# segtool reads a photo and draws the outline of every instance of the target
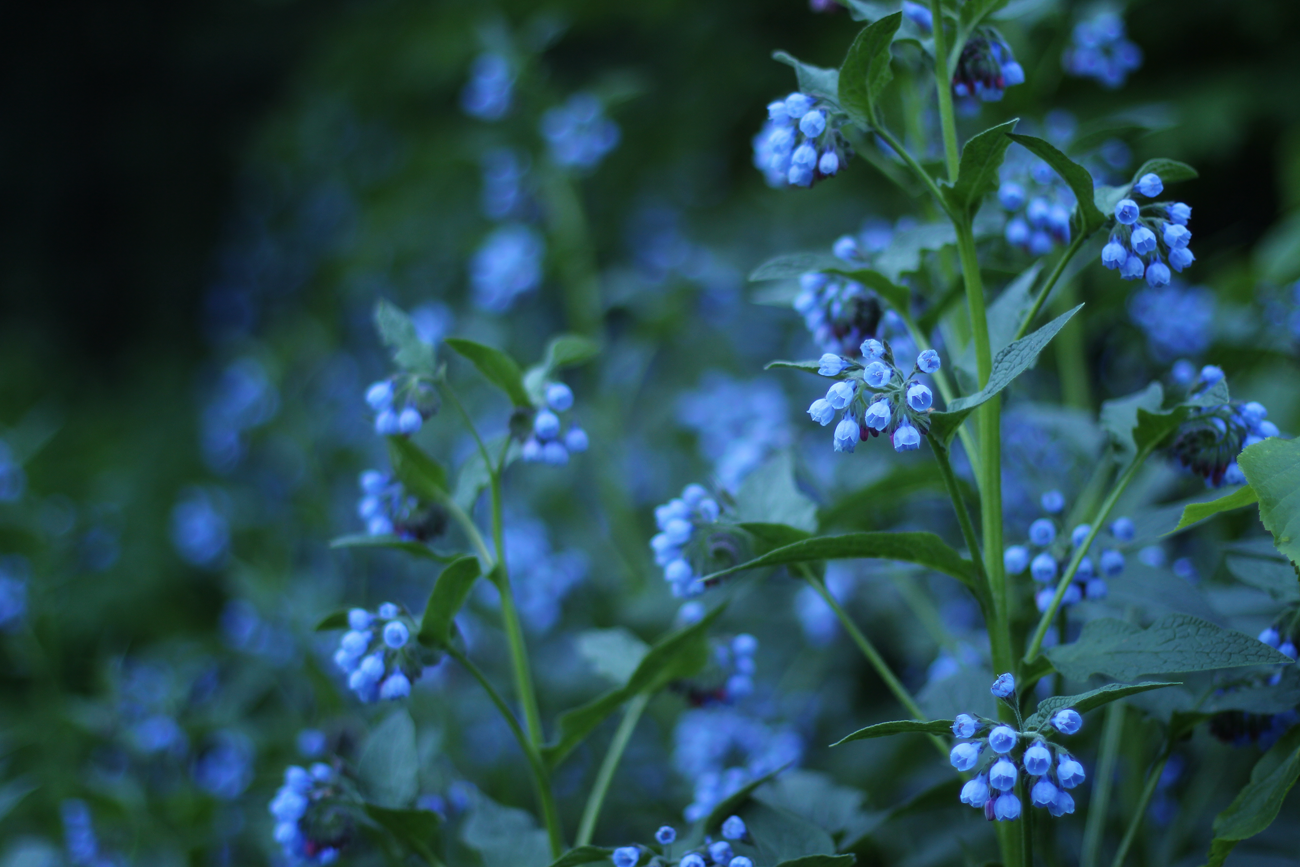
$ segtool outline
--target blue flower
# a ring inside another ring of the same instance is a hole
[[[1174,223],[1167,223],[1163,232],[1163,238],[1167,246],[1173,249],[1186,247],[1190,242],[1192,234],[1185,226]]]
[[[934,349],[927,349],[919,354],[916,363],[917,367],[923,372],[928,374],[932,374],[938,371],[941,365],[941,360],[939,355]]]
[[[1131,245],[1134,252],[1140,255],[1144,255],[1153,251],[1157,248],[1157,241],[1155,233],[1144,226],[1138,226],[1132,233],[1130,240]]]
[[[978,721],[973,717],[965,713],[957,715],[952,726],[952,730],[955,736],[959,738],[970,738],[974,736],[978,728]]]
[[[729,842],[724,840],[712,843],[707,846],[710,859],[716,866],[730,861],[734,854]]]
[[[1125,567],[1125,559],[1122,553],[1114,549],[1106,549],[1102,553],[1099,559],[1099,563],[1102,573],[1108,577],[1114,577],[1122,573]]]
[[[1003,791],[1009,791],[1014,787],[1018,772],[1014,763],[1004,757],[998,759],[989,770],[989,784],[992,789]]]
[[[909,387],[907,391],[907,403],[915,412],[922,412],[930,408],[932,404],[933,398],[932,392],[927,386],[917,383]]]
[[[1166,214],[1171,222],[1178,225],[1185,226],[1190,221],[1192,210],[1190,206],[1180,202],[1174,202],[1166,206]]]
[[[989,737],[989,745],[996,752],[1000,754],[1007,754],[1015,747],[1017,740],[1017,733],[1015,729],[1005,725],[999,725],[991,730]]]
[[[832,385],[828,391],[825,398],[830,405],[836,410],[841,410],[847,407],[857,393],[857,382],[853,380],[839,381]]]
[[[1043,742],[1038,741],[1026,750],[1023,758],[1024,770],[1032,776],[1042,776],[1050,770],[1052,759],[1052,755]]]
[[[853,452],[860,439],[860,431],[858,423],[851,417],[847,416],[837,424],[834,433],[834,449],[838,452]]]
[[[1120,268],[1120,274],[1123,279],[1129,280],[1140,279],[1144,274],[1146,270],[1146,266],[1141,257],[1134,253],[1130,253]]]
[[[1071,532],[1071,543],[1072,547],[1077,548],[1081,547],[1087,539],[1092,530],[1091,526],[1086,524],[1079,524]]]
[[[545,246],[541,234],[523,223],[507,223],[494,230],[475,253],[470,261],[470,278],[474,293],[473,298],[476,306],[491,313],[503,313],[509,310],[520,296],[536,288],[540,284]]]
[[[1004,673],[997,676],[991,688],[991,692],[995,697],[1005,699],[1014,694],[1016,686],[1013,675],[1009,673]]]
[[[848,365],[847,360],[840,356],[830,353],[825,353],[820,357],[818,373],[823,376],[831,377],[838,376]]]
[[[1054,523],[1049,519],[1041,518],[1034,521],[1029,528],[1028,535],[1031,543],[1039,547],[1047,547],[1055,540],[1056,530]]]
[[[863,421],[868,428],[878,431],[886,430],[891,418],[890,405],[888,399],[881,399],[873,402],[865,412]]]
[[[1132,541],[1135,536],[1135,528],[1134,523],[1129,517],[1119,517],[1110,525],[1110,532],[1113,537],[1122,542],[1127,542]]]
[[[970,780],[963,786],[960,796],[961,802],[977,808],[982,808],[990,797],[990,788],[984,775],[980,775]]]
[[[552,383],[546,386],[545,396],[546,404],[554,411],[563,412],[572,408],[574,401],[573,391],[565,384],[561,383]]]
[[[1031,564],[1031,574],[1034,580],[1040,583],[1048,583],[1054,581],[1058,573],[1057,561],[1050,553],[1042,552],[1035,557]]]
[[[896,452],[913,451],[919,449],[920,435],[916,428],[904,421],[900,423],[893,435],[893,444]]]
[[[921,4],[905,0],[902,4],[902,12],[904,16],[918,26],[923,32],[929,33],[933,31],[933,16],[930,9]]]
[[[640,851],[638,847],[634,846],[627,846],[614,849],[612,856],[612,860],[615,867],[635,867],[640,859]]]
[[[1078,732],[1082,726],[1082,716],[1072,708],[1065,708],[1054,714],[1051,719],[1051,725],[1064,735],[1072,735]]]
[[[1021,575],[1029,565],[1029,550],[1023,546],[1010,546],[1004,552],[1004,568],[1007,573],[1013,575]]]
[[[1180,273],[1192,264],[1195,260],[1194,254],[1187,247],[1181,247],[1170,250],[1169,255],[1169,261],[1174,270]]]
[[[394,620],[386,624],[383,631],[383,639],[385,644],[389,647],[395,649],[399,649],[405,645],[409,638],[409,629],[404,623]]]
[[[1045,512],[1052,514],[1057,514],[1064,510],[1065,503],[1065,499],[1063,494],[1058,490],[1050,490],[1041,495],[1040,503]],[[1053,526],[1053,539],[1055,534],[1055,530]]]
[[[1170,268],[1161,261],[1157,259],[1148,266],[1145,273],[1147,282],[1153,288],[1167,285],[1171,279],[1171,275]]]
[[[1153,198],[1159,195],[1163,190],[1163,183],[1160,177],[1154,173],[1147,173],[1141,177],[1133,187],[1136,191],[1149,198]]]
[[[1058,790],[1055,802],[1047,807],[1052,816],[1057,817],[1074,812],[1075,806],[1074,800],[1068,792]]]
[[[1046,777],[1038,781],[1033,787],[1031,791],[1031,801],[1034,806],[1043,807],[1048,807],[1056,801],[1059,791]]]
[[[881,361],[873,361],[864,368],[864,380],[869,387],[879,389],[887,385],[893,377],[893,369]]]
[[[664,825],[660,827],[656,832],[655,837],[656,841],[662,845],[668,845],[672,843],[676,840],[677,834],[673,827]]]
[[[977,764],[982,745],[974,743],[958,743],[950,750],[950,762],[957,771],[962,772],[971,770]]]
[[[722,823],[721,830],[722,836],[728,840],[742,840],[746,837],[747,833],[746,825],[741,817],[734,815],[729,817]]]
[[[1129,252],[1122,242],[1112,235],[1110,240],[1104,247],[1102,251],[1102,263],[1107,268],[1113,270],[1121,267],[1128,258]]]
[[[1057,778],[1061,786],[1067,789],[1074,788],[1084,781],[1085,775],[1082,765],[1068,755],[1059,761],[1057,768]]]
[[[1113,89],[1120,87],[1129,74],[1142,66],[1142,52],[1138,46],[1126,38],[1123,20],[1114,12],[1104,11],[1076,24],[1072,32],[1071,43],[1065,50],[1062,59],[1064,69],[1073,76],[1093,79],[1106,88]]]
[[[513,92],[514,76],[508,60],[501,54],[490,52],[479,55],[471,66],[471,78],[462,91],[460,98],[462,109],[471,116],[486,121],[495,121],[504,117],[511,107]]]
[[[1014,820],[1019,817],[1021,810],[1021,804],[1017,796],[1010,792],[1006,792],[998,797],[994,804],[994,815],[997,820],[1002,821]]]
[[[1131,199],[1126,198],[1119,201],[1115,207],[1114,211],[1114,215],[1117,221],[1124,225],[1133,225],[1137,220],[1140,213],[1140,209],[1136,202]]]
[[[620,142],[621,132],[617,124],[604,115],[604,107],[595,95],[588,93],[576,93],[565,104],[550,109],[541,117],[541,131],[549,146],[551,159],[558,165],[566,168],[592,169]]]

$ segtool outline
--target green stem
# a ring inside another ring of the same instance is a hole
[[[950,182],[956,182],[959,168],[959,160],[954,109],[952,100],[947,41],[944,25],[943,9],[941,0],[931,0],[930,5],[934,23],[934,40],[935,76],[942,133],[944,143],[945,157]]]
[[[471,517],[459,506],[451,496],[447,494],[438,501],[447,511],[449,515],[465,532],[481,561],[484,574],[488,574],[495,566],[495,559],[492,553],[487,547],[484,539]]]
[[[1033,855],[1033,825],[1034,813],[1031,800],[1031,786],[1027,775],[1021,775],[1021,794],[1022,811],[1020,819],[1021,833],[1022,860],[1025,867],[1032,867],[1034,862]]]
[[[1061,383],[1062,403],[1066,406],[1086,411],[1091,411],[1092,401],[1089,379],[1090,366],[1085,357],[1086,350],[1083,330],[1077,327],[1064,329],[1053,342],[1056,356],[1058,373]],[[1051,305],[1053,317],[1063,315],[1076,305],[1078,300],[1077,287],[1071,282],[1067,282]]]
[[[1047,609],[1043,612],[1024,658],[1026,664],[1031,663],[1037,658],[1048,629],[1082,561],[1116,503],[1142,466],[1146,458],[1152,450],[1152,446],[1146,446],[1137,452],[1090,522],[1090,531],[1084,543],[1076,548]]]
[[[987,619],[991,612],[991,597],[988,574],[985,569],[980,547],[980,543],[974,529],[973,523],[948,456],[948,449],[931,436],[930,443],[950,498],[982,590],[979,601]]]
[[[511,730],[529,762],[537,795],[547,830],[553,857],[558,857],[564,850],[557,811],[549,779],[549,773],[535,746],[521,728],[513,713],[503,698],[479,668],[457,648],[449,645],[446,652],[472,675],[483,688]]]
[[[1147,781],[1116,854],[1112,862],[1112,867],[1122,867],[1128,851],[1134,840],[1144,818],[1150,801],[1158,784],[1169,757],[1169,752],[1167,748],[1148,774]]]
[[[632,734],[650,699],[649,693],[642,693],[631,700],[608,748],[586,803],[575,841],[575,846],[588,845],[591,841],[602,806],[616,770]]]
[[[445,396],[458,412],[476,443],[478,449],[488,471],[492,471],[493,463],[485,444],[467,412],[459,400],[457,394],[448,382],[444,379],[440,384]]]
[[[1108,707],[1103,732],[1101,750],[1095,772],[1093,791],[1086,824],[1079,867],[1096,867],[1112,786],[1124,721],[1123,717],[1125,705],[1121,702],[1115,702]]]
[[[874,132],[883,139],[904,161],[916,176],[928,189],[934,197],[939,206],[947,215],[952,216],[946,201],[935,181],[915,159],[901,142],[882,126],[872,128]]]
[[[924,721],[928,719],[906,687],[900,682],[868,637],[862,632],[826,588],[824,583],[807,564],[800,564],[800,570],[804,578],[833,611],[842,625],[886,686],[909,714],[915,719]],[[940,738],[931,734],[930,738],[944,757],[948,757],[949,749]]]
[[[1084,244],[1090,236],[1080,235],[1072,240],[1056,264],[1034,301],[1028,313],[1020,325],[1013,340],[1021,339],[1025,335],[1061,276],[1067,264]]]

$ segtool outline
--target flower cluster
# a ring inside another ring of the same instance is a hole
[[[374,431],[381,436],[403,435],[409,436],[419,432],[425,420],[438,412],[439,404],[437,394],[431,384],[418,376],[402,374],[372,383],[366,390],[365,401],[375,413]]]
[[[1009,244],[1026,250],[1036,257],[1052,252],[1056,244],[1067,244],[1071,237],[1070,219],[1077,200],[1070,188],[1047,163],[1022,148],[1013,148],[1008,153],[1008,157],[1000,170],[1001,182],[997,195],[1000,206],[1011,215],[1003,233]]]
[[[1082,726],[1081,715],[1070,707],[1056,711],[1040,730],[1021,732],[1009,725],[966,714],[958,714],[952,726],[953,735],[960,740],[950,751],[950,763],[961,773],[973,771],[977,774],[964,785],[960,797],[961,802],[983,810],[988,820],[1008,821],[1018,819],[1023,804],[1014,791],[1021,770],[1029,776],[1026,785],[1032,805],[1044,808],[1054,817],[1074,812],[1075,804],[1069,791],[1085,780],[1084,768],[1067,751],[1045,738],[1053,730],[1065,735],[1074,735]],[[994,695],[1015,704],[1015,685],[1011,674],[999,675],[991,690]]]
[[[671,852],[669,848],[677,839],[676,829],[666,825],[659,828],[655,834],[656,843],[663,848],[664,857],[656,857],[657,853],[647,847],[634,845],[615,848],[611,859],[615,867],[636,867],[644,860],[657,864],[668,865],[675,864],[680,867],[754,867],[751,858],[733,853],[730,841],[752,842],[744,822],[739,816],[732,815],[723,822],[720,830],[724,840],[714,841],[707,836],[702,846],[686,851],[676,860],[666,857]]]
[[[587,451],[589,440],[586,431],[570,420],[567,430],[563,430],[561,418],[557,413],[566,413],[573,408],[574,396],[571,389],[563,383],[553,382],[544,386],[544,405],[537,410],[532,419],[531,432],[524,440],[521,453],[522,459],[529,462],[538,462],[558,466],[567,465],[571,453],[581,453]]]
[[[1057,525],[1051,517],[1042,517],[1029,524],[1028,545],[1014,545],[1004,550],[1004,566],[1008,574],[1019,575],[1029,569],[1034,581],[1048,586],[1036,593],[1035,600],[1039,611],[1046,611],[1055,595],[1055,582],[1070,559],[1072,551],[1078,549],[1087,540],[1092,528],[1084,523],[1071,530],[1068,540],[1058,533]],[[1070,606],[1085,598],[1096,601],[1105,598],[1108,592],[1106,579],[1118,576],[1125,568],[1125,556],[1116,548],[1105,548],[1095,560],[1089,554],[1083,557],[1062,599],[1062,605]],[[1129,518],[1120,517],[1109,526],[1110,535],[1119,543],[1131,542],[1135,534],[1135,526]],[[1065,502],[1062,493],[1054,490],[1043,494],[1041,502],[1044,510],[1050,515],[1058,515],[1063,511]]]
[[[365,522],[367,534],[373,536],[395,535],[403,539],[427,542],[441,535],[446,526],[446,515],[440,506],[424,505],[414,496],[408,493],[402,484],[390,474],[376,470],[366,470],[359,475],[361,496],[358,502],[358,515]]]
[[[274,839],[281,846],[285,859],[292,865],[327,865],[337,861],[340,849],[347,844],[353,833],[353,823],[344,810],[337,807],[336,802],[341,792],[341,779],[335,769],[327,764],[318,762],[305,769],[299,766],[290,766],[286,771],[283,784],[277,791],[268,808],[275,820]]]
[[[1025,75],[1023,68],[1015,59],[1011,48],[997,31],[990,27],[982,27],[975,30],[962,49],[952,80],[952,94],[959,99],[969,101],[995,102],[1001,100],[1006,88],[1024,83]]]
[[[1192,234],[1186,227],[1191,217],[1191,208],[1182,202],[1151,202],[1141,207],[1133,198],[1125,196],[1114,206],[1115,225],[1101,255],[1102,264],[1109,269],[1118,269],[1123,279],[1138,279],[1144,276],[1149,286],[1156,287],[1167,285],[1171,279],[1170,268],[1180,273],[1196,260],[1189,247]],[[1153,199],[1163,191],[1163,181],[1156,173],[1146,173],[1132,185],[1129,194]]]
[[[550,631],[560,619],[563,601],[587,576],[589,564],[585,553],[579,550],[554,550],[544,522],[530,516],[507,513],[505,519],[504,539],[507,562],[510,566],[512,587],[521,618],[529,629],[541,634]],[[489,582],[480,582],[477,587],[485,606],[496,607],[500,605],[500,595]]]
[[[1258,637],[1260,641],[1275,649],[1292,660],[1300,659],[1297,649],[1297,639],[1300,638],[1300,634],[1285,634],[1285,627],[1280,631],[1275,623],[1265,629]],[[1280,667],[1270,677],[1270,685],[1276,685],[1280,682],[1283,672]]]
[[[937,352],[929,349],[920,353],[911,372],[905,375],[895,364],[889,344],[870,338],[861,344],[862,359],[855,360],[828,353],[820,359],[819,374],[838,379],[825,396],[813,402],[807,411],[811,418],[824,428],[841,412],[843,417],[834,430],[834,449],[853,453],[857,443],[890,431],[895,450],[901,452],[919,449],[921,432],[928,429],[927,417],[933,402],[931,388],[915,379],[918,373],[932,374],[938,370],[941,362]]]
[[[688,710],[679,717],[674,733],[673,765],[693,786],[693,799],[682,814],[687,821],[694,822],[707,815],[720,802],[754,780],[802,759],[804,746],[802,738],[792,728],[769,724],[734,707],[718,706]]]
[[[409,696],[413,679],[417,681],[423,671],[423,658],[417,643],[411,640],[416,624],[392,603],[381,604],[376,614],[361,608],[352,609],[347,616],[349,630],[345,632],[334,655],[334,662],[348,677],[348,686],[364,702],[370,703],[379,699],[394,700]]]
[[[743,479],[774,452],[788,445],[791,439],[787,400],[781,388],[769,379],[738,381],[718,371],[709,371],[695,390],[684,393],[677,400],[677,418],[680,425],[697,432],[699,448],[705,458],[712,462],[713,472],[722,488],[735,491]]]
[[[1183,355],[1198,356],[1205,352],[1210,344],[1216,311],[1214,292],[1205,286],[1184,287],[1174,281],[1166,286],[1144,288],[1130,297],[1129,310],[1131,318],[1145,334],[1151,354],[1157,361],[1168,362]]]
[[[699,594],[704,588],[695,581],[696,573],[691,561],[703,560],[697,542],[706,535],[709,527],[717,523],[722,509],[704,487],[695,483],[684,487],[682,495],[655,509],[655,520],[659,531],[649,542],[657,564],[664,568],[664,578],[669,583],[674,597],[685,598]]]
[[[501,225],[490,233],[472,257],[470,264],[470,277],[475,305],[488,312],[503,313],[510,309],[520,296],[536,288],[541,283],[545,244],[543,238],[537,230],[523,223],[513,222]]]
[[[557,165],[568,168],[593,169],[620,142],[621,132],[617,124],[606,116],[600,100],[591,93],[576,93],[563,105],[551,108],[542,116],[540,130],[549,147],[551,158]]]
[[[674,684],[673,689],[683,695],[687,702],[694,707],[705,707],[734,704],[752,694],[754,690],[753,676],[756,670],[754,657],[759,645],[755,637],[745,632],[728,639],[712,639],[713,653],[713,664],[695,679]]]
[[[1094,79],[1103,86],[1112,89],[1121,87],[1130,73],[1140,68],[1143,58],[1141,49],[1126,37],[1124,22],[1118,14],[1110,11],[1103,11],[1091,18],[1077,23],[1073,29],[1070,44],[1063,53],[1062,61],[1065,72],[1077,77]]]
[[[504,117],[511,107],[515,77],[507,58],[496,52],[487,52],[478,56],[471,65],[470,78],[461,92],[461,106],[466,114],[484,121],[496,121]]]
[[[769,185],[775,187],[786,185],[809,187],[816,181],[835,175],[851,156],[851,149],[839,131],[844,118],[812,96],[797,92],[768,104],[768,120],[753,140],[754,164],[763,173]]]
[[[1171,454],[1184,468],[1203,477],[1210,488],[1246,483],[1246,478],[1235,460],[1242,449],[1266,438],[1279,436],[1280,432],[1276,425],[1267,419],[1268,411],[1262,404],[1253,401],[1245,403],[1231,401],[1217,406],[1195,408],[1179,428],[1170,447]],[[1215,365],[1206,365],[1193,385],[1192,394],[1201,393],[1224,379],[1223,371]]]

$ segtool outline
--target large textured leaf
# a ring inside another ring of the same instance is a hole
[[[1094,182],[1090,173],[1048,142],[1040,138],[1012,133],[1010,137],[1050,165],[1065,181],[1077,198],[1076,210],[1077,232],[1083,235],[1091,234],[1105,224],[1110,217],[1096,206],[1094,199]]]
[[[1040,701],[1034,713],[1024,722],[1027,729],[1041,729],[1048,724],[1052,715],[1059,710],[1066,708],[1072,708],[1082,714],[1130,695],[1169,687],[1180,686],[1179,682],[1147,682],[1136,684],[1113,683],[1081,694],[1066,696],[1053,696]]]
[[[453,633],[455,616],[463,605],[474,583],[481,574],[481,565],[475,556],[465,555],[450,563],[439,575],[425,609],[417,640],[427,647],[445,647],[450,644]]]
[[[1196,170],[1185,163],[1165,158],[1157,158],[1146,161],[1133,175],[1133,183],[1148,173],[1156,173],[1165,184],[1194,179],[1199,176]]]
[[[1145,629],[1120,620],[1105,618],[1087,622],[1077,642],[1048,649],[1046,653],[1055,668],[1069,679],[1083,681],[1095,673],[1126,681],[1133,681],[1143,675],[1203,671],[1258,665],[1284,664],[1291,662],[1287,657],[1255,638],[1186,614],[1172,614],[1161,618]]]
[[[408,438],[401,436],[391,436],[387,438],[389,455],[394,474],[407,491],[424,501],[435,502],[445,498],[447,487],[446,473],[441,465]]]
[[[840,103],[856,120],[878,126],[880,122],[878,105],[881,94],[892,79],[891,62],[891,44],[903,18],[900,11],[883,17],[861,30],[853,42],[839,71],[838,90]]]
[[[763,785],[753,796],[760,801],[788,811],[819,826],[838,839],[849,835],[858,836],[872,821],[872,816],[863,809],[867,794],[860,789],[840,784],[828,773],[803,769],[792,768]]]
[[[770,566],[843,559],[887,559],[913,563],[945,573],[972,587],[975,583],[973,565],[936,535],[928,532],[865,532],[842,535],[818,537],[780,547],[752,560],[711,574],[699,580],[709,582],[739,571]]]
[[[402,707],[392,713],[372,731],[363,744],[358,761],[358,770],[367,800],[377,806],[392,809],[402,809],[409,805],[418,792],[418,777],[419,761],[414,723],[406,709]]]
[[[838,746],[852,741],[875,738],[907,733],[934,734],[952,734],[953,719],[924,721],[904,720],[884,722],[862,728],[844,737],[830,746]]]
[[[1081,308],[1082,303],[1053,320],[1036,331],[1006,346],[994,356],[989,380],[986,386],[974,394],[954,400],[945,412],[931,412],[930,417],[930,435],[946,446],[951,442],[961,424],[977,407],[1001,392],[1018,376],[1035,363],[1040,353],[1056,335]]]
[[[1208,856],[1207,867],[1221,867],[1228,855],[1239,841],[1255,836],[1268,828],[1276,818],[1287,795],[1300,777],[1300,726],[1294,728],[1258,760],[1252,771],[1250,780],[1228,807],[1216,817],[1213,826],[1214,836]]]
[[[380,300],[376,305],[374,312],[375,323],[382,341],[389,349],[393,361],[399,368],[414,373],[433,375],[436,371],[436,358],[433,346],[421,340],[413,322],[405,312],[386,300]]]
[[[525,811],[504,806],[479,793],[469,814],[461,826],[460,837],[463,843],[478,852],[484,867],[545,867],[552,861],[546,832],[538,828],[532,816]]]
[[[468,340],[459,338],[447,338],[443,343],[471,362],[487,380],[503,391],[516,406],[530,406],[531,401],[523,382],[523,374],[515,361],[508,355],[494,348]]]
[[[779,524],[809,532],[816,530],[816,506],[796,485],[794,475],[794,462],[790,452],[779,452],[747,476],[736,495],[736,520],[740,522]]]
[[[822,96],[838,104],[838,70],[818,67],[803,63],[785,51],[774,51],[772,58],[795,69],[799,91],[814,96]]]
[[[1269,438],[1244,449],[1237,460],[1252,488],[1258,493],[1260,518],[1273,537],[1277,549],[1292,562],[1300,562],[1300,497],[1296,496],[1300,488],[1300,440],[1285,440],[1278,438]]]
[[[998,187],[998,172],[1011,141],[1008,135],[1018,122],[1017,118],[997,126],[984,130],[967,141],[962,151],[957,179],[951,186],[943,185],[942,190],[945,199],[952,210],[970,217],[977,211],[984,196]]]
[[[696,623],[669,634],[653,646],[637,666],[627,683],[600,696],[584,705],[560,714],[556,741],[541,748],[542,758],[553,768],[602,722],[627,701],[639,694],[657,692],[673,681],[696,674],[708,663],[707,629],[726,607],[718,606]]]
[[[1226,558],[1226,564],[1231,574],[1240,581],[1268,593],[1283,602],[1300,602],[1300,582],[1295,565],[1289,561],[1237,555],[1231,555]]]
[[[1180,521],[1171,532],[1177,532],[1215,515],[1254,504],[1258,501],[1258,497],[1251,485],[1245,485],[1229,493],[1210,501],[1189,504],[1184,507]]]

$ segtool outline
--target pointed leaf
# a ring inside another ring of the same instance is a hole
[[[1077,642],[1048,649],[1046,654],[1056,669],[1067,678],[1082,681],[1097,673],[1125,681],[1135,681],[1143,675],[1217,670],[1257,665],[1290,664],[1289,658],[1253,637],[1187,614],[1169,614],[1144,629],[1121,620],[1103,618],[1086,623]]]
[[[405,808],[418,794],[418,779],[419,761],[414,724],[408,711],[403,707],[395,711],[370,733],[363,745],[358,760],[358,771],[369,801],[379,806],[394,809]]]
[[[1250,780],[1228,807],[1216,817],[1213,825],[1214,837],[1208,857],[1207,867],[1221,867],[1228,855],[1239,841],[1255,836],[1269,827],[1276,818],[1288,793],[1300,777],[1300,727],[1295,727],[1259,759],[1252,771]]]
[[[547,344],[542,363],[550,372],[581,365],[596,357],[600,351],[599,343],[592,339],[578,334],[561,334],[552,338]]]
[[[587,845],[572,849],[550,864],[549,867],[574,867],[578,865],[602,862],[610,863],[614,849]]]
[[[523,382],[523,376],[516,362],[508,355],[494,348],[468,340],[459,338],[447,338],[443,343],[471,362],[485,378],[504,392],[516,406],[526,407],[531,405],[530,399]]]
[[[474,583],[481,574],[481,566],[476,556],[466,555],[451,562],[442,572],[436,581],[422,618],[418,638],[420,644],[430,647],[445,647],[451,643],[455,617],[464,603]]]
[[[737,493],[735,519],[740,522],[780,524],[810,533],[816,529],[816,506],[798,487],[795,481],[794,464],[791,454],[783,451],[776,454],[746,477]]]
[[[940,720],[924,721],[903,720],[878,723],[858,730],[831,744],[832,748],[852,741],[910,733],[952,735],[953,720]]]
[[[973,565],[936,535],[928,532],[865,532],[834,536],[817,537],[783,546],[747,562],[714,573],[697,580],[707,584],[739,571],[771,566],[844,559],[887,559],[914,563],[947,574],[972,587],[975,583]]]
[[[930,417],[930,435],[946,446],[951,442],[961,424],[973,410],[1002,391],[1018,376],[1035,363],[1039,354],[1055,336],[1081,308],[1081,303],[1036,331],[1010,344],[997,353],[993,361],[988,385],[974,394],[954,400],[945,412],[931,412]]]
[[[808,531],[780,523],[744,522],[736,525],[741,529],[751,534],[761,550],[766,551],[781,547],[811,538],[812,534]]]
[[[445,471],[440,464],[405,436],[388,436],[387,440],[389,455],[394,474],[408,492],[425,501],[436,502],[446,497],[447,484]]]
[[[344,548],[377,548],[401,551],[408,554],[442,563],[447,563],[454,559],[456,555],[443,554],[425,544],[416,541],[403,539],[395,535],[383,535],[373,536],[365,534],[353,534],[334,538],[330,542],[330,547],[335,549]]]
[[[1272,535],[1277,550],[1293,562],[1300,562],[1300,505],[1295,494],[1300,488],[1300,440],[1285,440],[1273,437],[1249,446],[1238,456],[1238,463],[1251,486],[1258,494],[1260,519]]]
[[[1177,682],[1146,682],[1137,684],[1114,683],[1077,695],[1050,697],[1040,701],[1034,713],[1025,722],[1026,729],[1040,730],[1050,722],[1051,716],[1061,709],[1071,708],[1082,714],[1128,696],[1152,690],[1182,685]]]
[[[658,692],[673,681],[694,675],[708,663],[707,629],[726,607],[719,605],[698,622],[669,634],[654,645],[640,662],[626,684],[608,692],[579,707],[566,711],[559,716],[557,740],[541,748],[542,759],[553,769],[600,724],[623,704],[638,694]]]
[[[1196,170],[1187,164],[1174,160],[1162,158],[1147,160],[1133,175],[1133,183],[1137,182],[1140,178],[1149,173],[1156,173],[1165,184],[1195,179],[1199,176]]]
[[[1075,162],[1048,142],[1038,137],[1011,133],[1010,137],[1050,165],[1070,187],[1077,199],[1076,212],[1079,223],[1079,233],[1083,235],[1091,234],[1106,223],[1110,217],[1096,207],[1094,181],[1090,173],[1081,165]]]
[[[348,617],[348,611],[344,610],[331,613],[318,622],[313,631],[319,632],[343,629],[345,630],[349,628]]]
[[[746,855],[757,865],[778,865],[790,861],[816,855],[833,855],[835,851],[834,841],[824,829],[792,813],[751,798],[735,812],[744,820],[752,844],[732,842],[736,853]]]
[[[1184,507],[1180,521],[1170,533],[1178,532],[1194,524],[1220,513],[1251,505],[1258,501],[1258,496],[1252,487],[1248,484],[1216,499],[1205,502],[1191,503]]]
[[[1008,0],[967,0],[962,5],[960,13],[959,23],[962,33],[968,34],[981,24],[985,18],[997,12],[1007,5]]]
[[[764,369],[789,369],[798,370],[816,375],[820,375],[818,372],[820,365],[819,360],[797,361],[776,360],[766,364]]]
[[[861,30],[850,47],[839,73],[838,86],[840,104],[857,120],[879,126],[879,99],[884,89],[892,79],[891,60],[891,44],[902,20],[902,12],[897,12],[879,19]]]
[[[803,63],[784,51],[774,51],[772,58],[791,67],[796,71],[799,91],[809,95],[820,96],[838,104],[838,70],[818,67]]]
[[[382,341],[389,349],[394,363],[403,370],[418,374],[433,375],[436,371],[436,359],[434,347],[420,339],[417,329],[408,314],[388,301],[382,299],[375,305],[374,320]]]
[[[942,190],[946,201],[953,211],[972,217],[979,207],[985,195],[998,187],[998,172],[1011,141],[1008,135],[1018,122],[1017,118],[986,130],[971,138],[965,145],[961,155],[957,180],[951,186],[944,184]]]

